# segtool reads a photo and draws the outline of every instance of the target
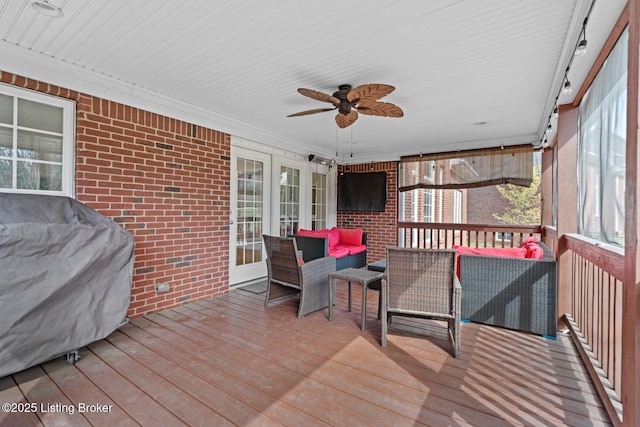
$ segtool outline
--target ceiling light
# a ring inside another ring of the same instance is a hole
[[[575,56],[584,56],[586,53],[587,44],[587,40],[583,38],[578,44],[575,51]]]
[[[559,114],[559,111],[557,106],[555,106],[553,110],[552,116],[554,117],[552,118],[558,118]]]
[[[582,56],[586,54],[587,43],[586,36],[586,27],[588,19],[588,17],[586,17],[583,23],[583,24],[580,35],[581,39],[579,43],[578,43],[574,52],[575,56]]]
[[[47,16],[54,17],[61,17],[63,14],[62,10],[56,6],[49,4],[47,0],[38,0],[33,2],[32,0],[31,5],[36,12],[40,13]]]
[[[571,94],[573,90],[571,86],[571,84],[569,80],[566,80],[563,87],[562,92],[565,94]]]

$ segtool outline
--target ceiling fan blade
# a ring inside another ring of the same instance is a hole
[[[360,104],[356,107],[359,112],[363,114],[376,116],[393,117],[403,117],[403,110],[399,107],[392,103],[382,102],[367,102],[363,104]]]
[[[355,122],[358,118],[358,114],[355,110],[351,110],[347,115],[340,113],[337,114],[335,120],[337,124],[340,128],[345,128],[349,126]]]
[[[368,84],[359,86],[352,90],[347,94],[347,98],[349,102],[353,102],[357,100],[364,101],[374,101],[379,99],[387,95],[395,90],[395,87],[389,85],[383,84],[379,84],[376,83],[372,84]]]
[[[337,98],[333,96],[324,93],[309,89],[299,88],[298,92],[303,95],[319,101],[325,102],[329,102],[335,105],[339,105],[341,101]]]
[[[319,109],[316,109],[308,110],[288,115],[287,117],[292,117],[303,116],[317,113],[335,110],[335,108],[323,108]]]

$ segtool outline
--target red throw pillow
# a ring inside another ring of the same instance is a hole
[[[345,245],[360,246],[362,243],[363,229],[351,229],[337,228],[339,235],[339,245]]]
[[[525,247],[529,244],[532,243],[536,243],[536,238],[532,236],[530,236],[522,242],[522,244],[518,247],[522,248]]]
[[[328,249],[330,250],[334,248],[339,244],[340,238],[339,232],[337,228],[333,227],[331,230],[327,230],[329,239],[328,244]]]
[[[526,244],[525,248],[527,252],[526,254],[526,258],[535,259],[543,259],[544,255],[544,250],[536,243],[531,243],[527,245]]]

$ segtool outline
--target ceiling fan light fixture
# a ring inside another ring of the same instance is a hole
[[[395,87],[385,84],[374,83],[357,86],[354,90],[350,84],[343,84],[339,85],[338,90],[330,95],[310,89],[302,88],[298,88],[298,92],[303,95],[319,101],[332,103],[333,107],[308,110],[288,115],[287,117],[295,117],[308,115],[333,110],[337,110],[337,114],[335,120],[339,128],[345,128],[351,125],[358,119],[359,113],[371,116],[394,117],[403,117],[404,114],[401,108],[392,103],[379,101],[379,99],[394,91]]]
[[[50,4],[45,0],[37,0],[30,3],[33,9],[37,12],[44,15],[51,17],[61,17],[63,14],[62,10],[58,7]]]

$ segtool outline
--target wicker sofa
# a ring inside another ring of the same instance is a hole
[[[544,253],[542,259],[516,258],[461,254],[459,258],[459,266],[462,295],[461,317],[466,320],[552,337],[556,337],[557,321],[557,282],[556,261],[552,253],[544,243],[538,242]]]
[[[366,266],[367,250],[366,251],[367,237],[367,233],[360,230],[357,235],[361,245],[356,245],[355,242],[344,241],[344,236],[356,231],[356,229],[340,229],[335,227],[331,230],[321,230],[317,232],[303,233],[310,230],[301,230],[295,237],[298,250],[302,250],[302,255],[304,262],[329,256],[336,256],[336,270],[341,270],[347,268],[361,268]],[[342,237],[336,237],[334,242],[330,240],[339,235]],[[334,248],[338,248],[338,252],[333,251]],[[350,236],[353,240],[355,233]],[[356,250],[349,250],[350,247]],[[329,236],[329,232],[334,233]]]

